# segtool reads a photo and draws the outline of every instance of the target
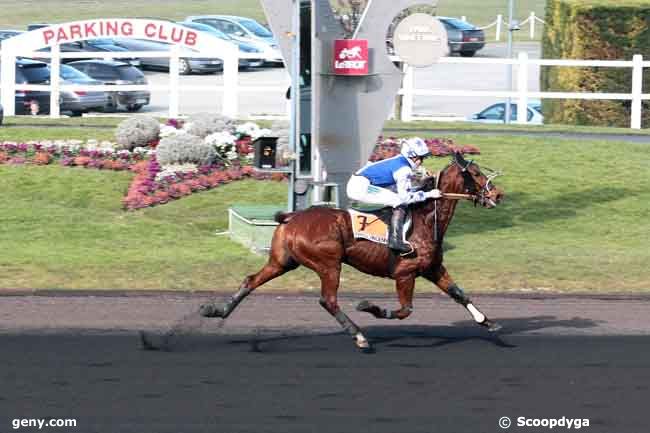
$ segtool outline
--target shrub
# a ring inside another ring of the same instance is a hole
[[[207,137],[208,135],[234,129],[234,121],[227,117],[218,114],[208,113],[201,113],[190,116],[185,124],[184,129],[186,129],[189,134],[203,138]]]
[[[633,55],[640,54],[646,59],[650,57],[650,0],[620,0],[616,1],[594,0],[548,0],[543,39],[543,58],[554,59],[615,60],[631,60]],[[630,93],[632,68],[566,67],[553,66],[542,68],[541,91],[614,93]],[[631,101],[617,100],[587,100],[543,99],[543,110],[546,122],[609,126],[630,127]],[[650,103],[645,101],[643,113],[643,122],[646,128],[650,123]],[[645,71],[643,89],[650,89],[650,75]]]
[[[173,164],[193,163],[201,165],[207,165],[213,163],[216,157],[216,152],[213,146],[206,143],[200,138],[196,136],[188,134],[179,135],[166,137],[161,140],[157,147],[157,160],[162,166]]]
[[[145,147],[151,142],[157,140],[160,132],[160,125],[158,121],[152,117],[146,116],[133,116],[119,124],[115,133],[115,137],[119,148],[124,149],[131,150],[137,147]]]

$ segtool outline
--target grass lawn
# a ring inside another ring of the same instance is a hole
[[[496,180],[506,190],[507,201],[495,210],[475,209],[468,203],[461,204],[446,240],[448,248],[445,263],[456,280],[472,292],[500,290],[543,290],[595,292],[642,291],[650,290],[650,222],[647,217],[647,204],[650,200],[650,150],[649,146],[603,141],[581,141],[500,136],[452,135],[456,143],[479,145],[483,154],[476,158],[478,163],[505,171],[505,176]],[[286,183],[247,181],[227,185],[158,207],[132,212],[121,211],[120,201],[130,182],[130,174],[61,167],[0,166],[0,264],[1,288],[46,289],[155,289],[184,290],[235,289],[246,274],[257,271],[266,259],[252,254],[226,237],[214,234],[227,229],[226,210],[231,203],[283,203],[286,199]],[[299,289],[316,291],[320,283],[311,272],[299,269],[267,285],[268,290]],[[372,279],[346,268],[341,290],[393,290],[389,280]],[[445,159],[428,161],[431,169],[443,166]],[[424,281],[417,286],[419,291],[434,290]]]

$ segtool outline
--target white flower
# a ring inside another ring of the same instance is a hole
[[[199,170],[196,164],[188,163],[183,164],[174,164],[164,165],[161,170],[156,176],[156,182],[166,178],[171,177],[176,178],[179,174],[186,173],[195,173]]]
[[[237,139],[237,137],[227,131],[223,131],[208,135],[205,139],[205,143],[213,146],[218,147],[225,145],[234,145]]]
[[[256,138],[263,137],[272,136],[272,131],[269,129],[263,128],[265,129],[260,129],[257,134],[257,136],[252,136],[253,140],[258,139]]]
[[[168,125],[162,125],[160,129],[160,138],[164,138],[166,137],[184,134],[188,133],[187,132],[187,130],[182,129],[178,129],[172,126]]]
[[[241,135],[251,136],[251,137],[257,134],[260,129],[260,127],[255,123],[251,122],[247,122],[242,124],[241,124],[236,127],[236,133],[237,133]]]

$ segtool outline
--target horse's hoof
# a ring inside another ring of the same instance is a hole
[[[373,306],[369,301],[365,300],[363,301],[362,301],[356,306],[356,310],[362,312],[368,312],[372,307]]]
[[[143,331],[140,331],[139,334],[141,344],[143,349],[149,351],[155,351],[160,350],[160,348],[154,344],[151,340],[150,336]]]
[[[492,332],[490,333],[496,332],[502,329],[502,325],[499,324],[495,322],[489,321],[491,320],[486,319],[481,325],[487,328],[488,332]]]
[[[199,310],[199,314],[203,317],[210,318],[214,318],[223,317],[223,311],[213,303],[205,304],[200,306]]]

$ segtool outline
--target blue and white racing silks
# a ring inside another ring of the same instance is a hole
[[[376,162],[370,162],[360,169],[356,174],[367,178],[371,182],[367,192],[373,194],[373,187],[377,187],[392,190],[398,195],[402,204],[408,204],[423,201],[427,198],[422,191],[412,191],[411,177],[413,176],[413,168],[414,164],[407,158],[402,155],[398,155],[394,157]]]

